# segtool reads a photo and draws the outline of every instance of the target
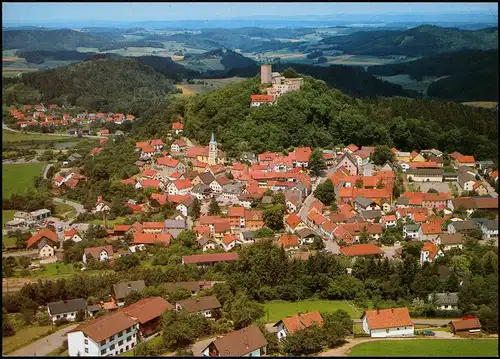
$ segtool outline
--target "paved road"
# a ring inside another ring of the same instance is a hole
[[[67,134],[53,133],[30,132],[26,132],[17,130],[10,128],[4,123],[2,123],[2,127],[4,130],[19,133],[28,134],[45,135],[49,136],[68,137],[72,137],[71,135]],[[104,138],[105,136],[84,135],[83,135],[84,138]],[[77,136],[72,136],[74,137],[76,137]]]
[[[53,201],[57,203],[64,204],[74,207],[77,213],[77,215],[81,213],[85,213],[86,211],[84,207],[80,204],[69,200],[65,200],[58,198],[53,198]]]
[[[50,168],[53,167],[53,164],[50,163],[46,165],[44,170],[43,177],[46,178],[47,178],[47,174]]]
[[[70,331],[77,327],[77,325],[72,325],[62,329],[25,347],[10,354],[7,356],[23,356],[27,357],[38,356],[45,356],[61,346],[66,338],[66,333]]]
[[[496,193],[494,188],[486,181],[484,177],[480,175],[480,178],[483,185],[487,190],[489,195],[495,198],[499,197],[498,196],[498,194]]]

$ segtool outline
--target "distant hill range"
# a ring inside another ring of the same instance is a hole
[[[463,51],[441,54],[422,58],[414,61],[402,63],[374,66],[368,68],[369,73],[380,76],[392,76],[406,74],[411,78],[420,81],[425,76],[445,77],[431,84],[426,93],[430,96],[459,101],[498,101],[498,50],[490,50],[486,51]]]
[[[148,47],[165,48],[163,44],[159,41],[141,40],[127,40],[119,34],[107,33],[112,34],[112,38],[100,36],[96,34],[85,32],[66,29],[56,30],[38,30],[14,30],[2,31],[2,50],[14,49],[25,50],[37,50],[52,51],[71,50],[75,51],[79,47],[97,48],[101,51],[123,48],[124,47]]]
[[[244,56],[243,55],[231,50],[223,48],[218,49],[214,50],[197,55],[185,56],[185,59],[194,60],[216,59],[220,60],[220,63],[224,66],[224,70],[245,68],[246,69],[257,69],[260,67],[253,60]]]
[[[496,27],[472,31],[453,28],[446,28],[428,25],[424,25],[412,29],[395,31],[382,31],[358,32],[343,36],[337,36],[325,38],[320,41],[326,44],[334,45],[347,54],[380,56],[393,55],[401,55],[414,57],[435,55],[440,53],[474,49],[481,50],[498,49],[498,28]]]

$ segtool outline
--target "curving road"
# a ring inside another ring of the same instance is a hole
[[[75,208],[77,215],[83,213],[87,212],[86,211],[84,208],[84,206],[78,203],[70,201],[71,200],[66,200],[58,198],[53,198],[53,201],[60,204],[66,204]]]

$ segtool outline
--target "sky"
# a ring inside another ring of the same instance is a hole
[[[425,14],[450,13],[498,13],[497,3],[406,3],[329,3],[325,2],[311,3],[298,2],[290,3],[255,2],[251,3],[194,3],[190,2],[166,3],[130,2],[102,3],[84,3],[70,2],[52,3],[48,2],[36,3],[14,3],[2,2],[2,22],[31,22],[62,21],[95,21],[99,20],[116,21],[167,21],[190,20],[211,20],[234,19],[240,17],[296,16],[350,14],[412,14],[421,13]]]

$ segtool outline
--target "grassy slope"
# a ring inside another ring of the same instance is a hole
[[[50,330],[52,326],[39,326],[33,325],[21,329],[17,331],[15,335],[10,337],[2,337],[2,354],[7,354],[25,346],[29,342],[37,338],[42,336]]]
[[[415,340],[396,341],[384,340],[359,344],[352,349],[348,356],[408,356],[431,357],[446,356],[450,357],[465,356],[475,357],[480,356],[498,356],[498,340],[454,340],[424,339],[420,340]]]
[[[43,163],[30,163],[28,164],[14,164],[2,165],[2,198],[4,199],[8,198],[13,194],[19,194],[26,193],[28,189],[34,187],[34,178],[40,174],[45,164]]]
[[[265,303],[265,321],[268,323],[274,323],[288,316],[298,314],[296,313],[302,312],[303,313],[309,311],[331,312],[339,309],[343,309],[350,314],[351,318],[359,319],[361,315],[361,310],[357,311],[345,301],[314,300],[307,300],[303,301],[292,302],[276,301]]]
[[[17,211],[18,210],[2,210],[2,227],[3,227],[5,223],[10,221],[12,220],[14,215]]]

